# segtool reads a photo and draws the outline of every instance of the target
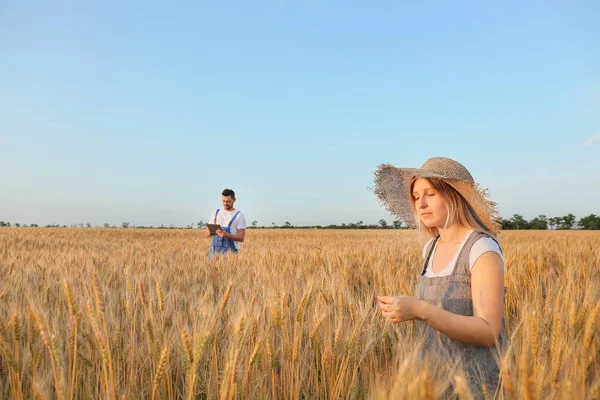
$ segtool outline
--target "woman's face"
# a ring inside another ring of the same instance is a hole
[[[440,194],[436,191],[427,179],[422,178],[414,181],[412,197],[414,202],[416,211],[420,221],[428,228],[437,227],[444,227],[447,221],[448,209]]]

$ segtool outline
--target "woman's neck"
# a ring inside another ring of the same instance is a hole
[[[438,228],[438,232],[440,236],[440,243],[453,244],[460,243],[464,238],[466,234],[470,229],[470,228],[456,224],[446,228]]]

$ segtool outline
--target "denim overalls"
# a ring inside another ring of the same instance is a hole
[[[212,236],[212,241],[208,256],[208,259],[210,259],[213,253],[225,253],[230,252],[237,253],[237,250],[235,246],[234,241],[228,238],[222,238],[217,235]],[[239,210],[233,217],[230,221],[227,227],[222,227],[223,232],[231,233],[231,227],[239,213]],[[220,210],[221,209],[217,209],[215,213],[214,223],[217,223],[217,216]]]

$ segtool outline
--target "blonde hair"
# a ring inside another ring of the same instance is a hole
[[[448,210],[445,227],[455,223],[461,226],[469,228],[477,232],[485,233],[494,238],[496,237],[477,219],[468,203],[462,195],[450,185],[438,178],[413,178],[410,183],[409,188],[409,194],[411,201],[411,205],[415,218],[419,225],[420,231],[427,233],[428,236],[433,237],[437,236],[439,233],[438,227],[426,227],[420,220],[415,205],[413,194],[414,183],[419,179],[426,179],[441,197]]]

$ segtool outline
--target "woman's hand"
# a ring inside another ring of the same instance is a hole
[[[401,322],[420,318],[421,310],[423,306],[423,301],[411,296],[376,296],[374,299],[376,300],[383,316],[391,322]]]

